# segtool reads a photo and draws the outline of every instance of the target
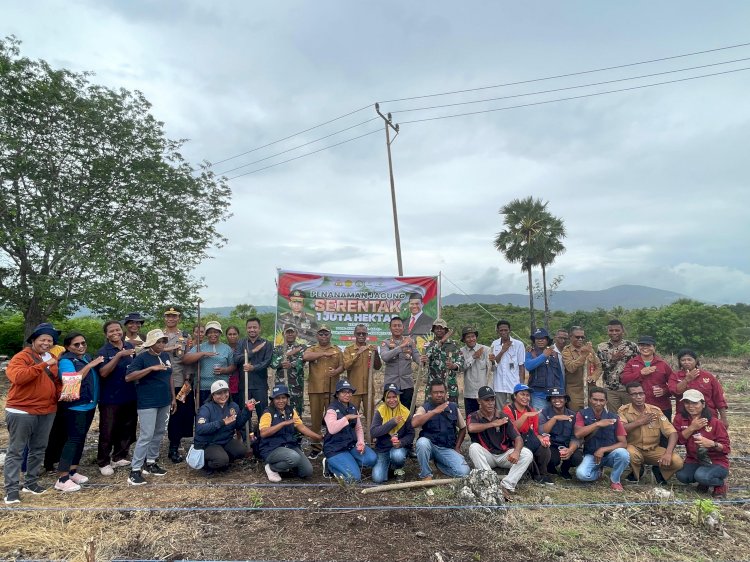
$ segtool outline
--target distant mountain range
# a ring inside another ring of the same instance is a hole
[[[618,306],[627,309],[632,309],[665,306],[687,296],[675,292],[637,285],[620,285],[606,289],[597,291],[575,290],[568,291],[562,290],[555,292],[550,301],[550,309],[568,312],[574,312],[578,310],[591,311],[600,308],[608,310]],[[528,295],[511,293],[498,295],[478,294],[468,295],[451,294],[442,298],[443,306],[457,305],[470,303],[493,304],[508,304],[524,307],[528,306]],[[535,298],[535,306],[543,310],[543,301]]]
[[[222,307],[205,307],[201,308],[201,314],[216,314],[222,317],[228,317],[232,311],[236,307],[232,306],[226,306]],[[255,308],[258,314],[272,313],[276,312],[276,306],[257,305],[253,305]]]

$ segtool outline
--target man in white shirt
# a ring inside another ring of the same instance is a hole
[[[523,342],[510,337],[511,326],[507,320],[499,320],[496,327],[499,338],[492,342],[489,359],[494,366],[494,372],[493,387],[495,391],[498,408],[501,409],[511,401],[514,386],[525,381],[526,375],[524,366],[525,356],[525,348]]]

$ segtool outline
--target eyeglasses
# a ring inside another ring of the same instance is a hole
[[[645,396],[645,393],[643,392],[632,392],[634,393],[630,393],[630,396],[636,397],[641,396]]]
[[[581,340],[585,339],[585,336],[573,336],[574,339],[581,339]]]
[[[79,342],[70,344],[72,348],[73,347],[84,347],[88,344],[85,341],[83,342]]]

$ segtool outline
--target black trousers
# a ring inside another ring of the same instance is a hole
[[[137,415],[137,405],[136,401],[120,404],[99,404],[99,439],[97,455],[97,463],[99,467],[104,467],[113,462],[125,459],[129,456],[130,447],[136,441]]]
[[[561,462],[560,453],[557,447],[553,443],[550,447],[550,460],[548,464],[548,471],[553,473],[557,471],[557,466],[560,465],[560,473],[562,474],[569,473],[570,469],[579,465],[583,459],[583,454],[581,449],[577,449],[569,459]]]
[[[67,472],[71,466],[77,466],[80,462],[87,434],[93,420],[95,412],[95,408],[85,411],[79,411],[67,409],[65,413],[65,417],[67,430],[67,439],[62,450],[60,459],[57,469],[58,472]]]
[[[178,400],[176,403],[177,407],[175,412],[170,415],[167,430],[168,439],[171,448],[178,448],[182,438],[188,438],[193,436],[195,413],[195,403],[194,392],[191,390],[187,395],[184,403]],[[179,389],[175,388],[175,395],[179,394]]]
[[[65,408],[58,406],[50,433],[44,459],[44,469],[51,472],[60,459],[62,451],[67,439],[67,424],[65,414]]]

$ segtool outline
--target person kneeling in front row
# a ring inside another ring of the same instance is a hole
[[[265,469],[270,482],[281,482],[281,472],[294,472],[299,478],[309,478],[313,473],[312,465],[301,449],[297,440],[297,431],[315,442],[320,442],[323,438],[320,434],[315,433],[304,425],[295,408],[289,404],[290,398],[290,391],[286,385],[278,384],[273,387],[271,394],[271,404],[264,412],[259,421],[260,440],[258,445],[260,454],[265,463]]]
[[[466,431],[466,422],[456,403],[447,401],[446,385],[438,381],[431,381],[429,388],[431,398],[416,410],[412,424],[414,428],[422,428],[420,436],[416,443],[416,451],[420,469],[420,479],[425,480],[431,480],[433,474],[429,463],[433,458],[438,469],[449,477],[462,477],[468,475],[470,469],[460,450]]]
[[[408,451],[411,447],[415,433],[411,423],[412,419],[409,409],[400,402],[401,391],[396,384],[384,384],[384,392],[382,401],[375,410],[370,430],[370,434],[375,441],[375,451],[378,457],[377,464],[373,467],[372,476],[374,482],[379,483],[387,481],[389,468],[393,467],[395,475],[401,479],[404,475],[403,467],[406,461]]]
[[[371,448],[365,445],[363,428],[361,422],[360,415],[351,401],[353,394],[356,390],[346,379],[341,379],[336,383],[334,399],[328,407],[324,418],[327,430],[323,441],[324,463],[324,473],[329,471],[338,478],[342,478],[348,481],[361,481],[360,467],[373,467],[377,460],[377,455]]]
[[[469,455],[475,467],[481,470],[489,470],[498,467],[510,469],[509,474],[502,479],[501,485],[504,497],[510,501],[510,493],[514,492],[517,484],[528,468],[533,459],[533,453],[528,449],[524,447],[523,439],[507,415],[497,409],[495,391],[490,387],[485,386],[478,390],[479,410],[471,413],[467,420],[469,434],[472,441],[469,450]]]
[[[194,444],[196,448],[204,450],[205,458],[204,471],[210,474],[215,471],[226,469],[232,461],[246,457],[247,449],[241,440],[234,438],[235,431],[243,428],[249,420],[254,407],[254,402],[248,401],[245,408],[240,408],[236,403],[229,401],[229,387],[227,382],[223,380],[217,380],[211,385],[209,398],[199,410],[196,421]]]

